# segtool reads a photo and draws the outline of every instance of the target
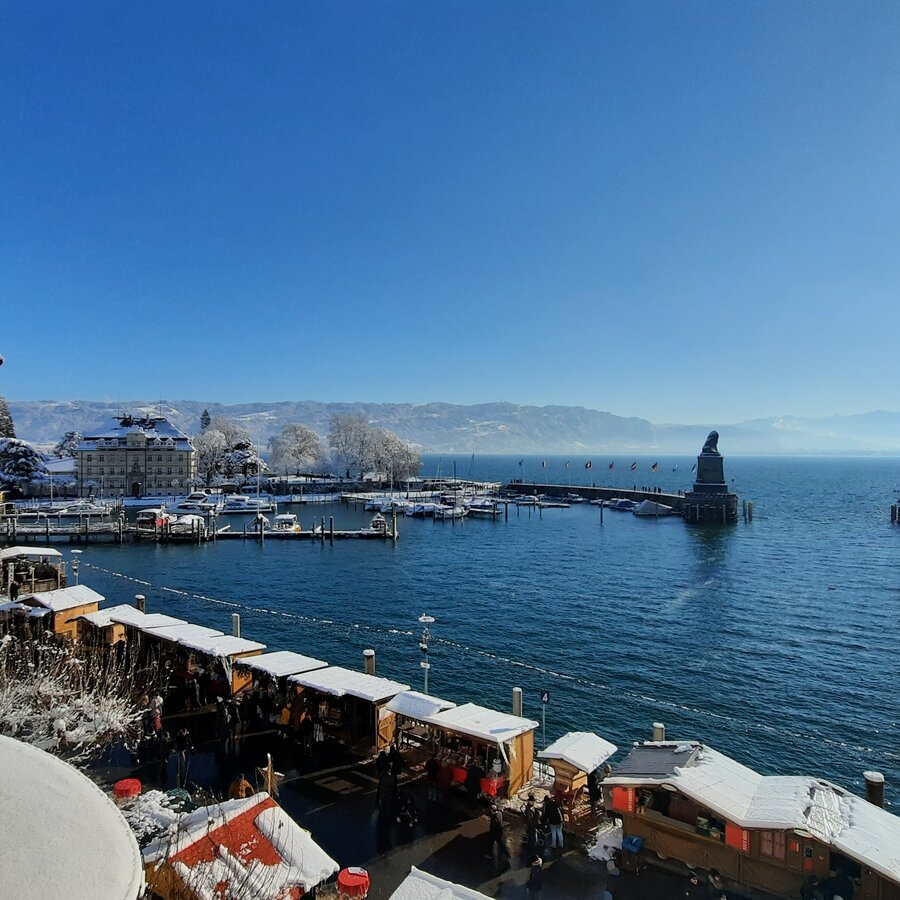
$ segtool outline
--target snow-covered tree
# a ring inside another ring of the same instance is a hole
[[[366,417],[359,413],[350,413],[346,414],[335,414],[331,416],[328,440],[335,461],[349,472],[358,473],[360,479],[371,466],[372,460],[371,434],[372,430]]]
[[[214,430],[219,431],[224,437],[229,447],[233,448],[237,445],[244,442],[251,443],[251,436],[249,431],[245,428],[232,420],[225,417],[211,417],[209,423],[204,431],[208,431]]]
[[[224,463],[224,473],[229,477],[233,477],[239,474],[244,477],[257,476],[269,471],[268,467],[264,460],[258,455],[256,446],[249,441],[239,441],[226,455]]]
[[[37,476],[46,474],[47,470],[42,455],[26,442],[15,438],[0,438],[0,486],[5,485],[9,486],[29,481]]]
[[[379,474],[392,480],[417,475],[421,467],[421,458],[418,453],[391,431],[384,429],[373,429],[371,436],[371,444],[373,451],[372,468]]]
[[[204,409],[201,415],[200,420],[201,431],[205,431],[209,428],[211,421],[211,417],[208,410]]]
[[[225,459],[230,449],[222,432],[217,430],[208,428],[192,441],[197,456],[198,468],[198,476],[204,484],[211,485],[217,477],[224,472]]]
[[[276,472],[286,474],[297,473],[309,469],[323,458],[323,449],[317,434],[304,424],[292,423],[284,426],[280,435],[270,439],[269,446],[271,453],[271,468]]]
[[[116,741],[134,742],[138,737],[147,697],[156,693],[160,683],[159,658],[140,655],[138,646],[128,642],[122,652],[112,652],[110,648],[61,643],[52,633],[35,631],[15,616],[0,624],[0,733],[55,753],[75,763],[86,761]]]
[[[249,433],[246,429],[229,419],[222,417],[212,417],[203,431],[192,440],[198,458],[198,474],[205,484],[210,485],[220,476],[232,477],[239,472],[247,475],[247,467],[250,463],[250,457],[257,458],[252,446]]]
[[[76,448],[81,442],[83,437],[79,431],[69,431],[64,436],[55,446],[52,452],[52,455],[59,458],[66,457],[74,457]]]
[[[12,417],[5,397],[0,396],[0,438],[16,438]]]

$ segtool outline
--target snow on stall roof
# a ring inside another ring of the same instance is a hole
[[[80,606],[101,602],[106,598],[86,585],[79,584],[67,587],[49,591],[25,594],[22,598],[23,601],[34,601],[28,605],[37,604],[52,612],[60,612]]]
[[[124,612],[127,616],[127,610],[134,610],[134,608],[126,604],[102,609],[92,613],[82,615],[80,618],[99,628],[106,627],[119,620],[112,618],[116,615]]]
[[[129,605],[116,606],[109,610],[111,620],[117,623],[135,627],[143,630],[158,628],[165,626],[189,624],[185,620],[159,613],[145,613]]]
[[[565,761],[580,771],[585,772],[591,772],[617,752],[617,746],[593,733],[581,732],[569,732],[554,742],[544,750],[537,754],[539,758],[550,760],[556,759]]]
[[[217,634],[205,637],[193,636],[187,636],[179,639],[178,643],[182,646],[209,656],[222,657],[227,657],[254,652],[266,649],[266,644],[230,635]]]
[[[25,604],[17,601],[8,601],[0,604],[0,612],[5,612],[22,611],[28,609]]]
[[[697,745],[698,752],[684,765],[675,767],[671,774],[620,773],[620,767],[603,783],[607,785],[670,784],[681,793],[734,824],[747,829],[778,830],[803,829],[819,840],[896,881],[900,881],[900,818],[831,783],[807,776],[764,776],[705,745]],[[673,748],[675,744],[648,742],[638,746],[636,750]]]
[[[538,722],[482,707],[472,703],[467,703],[431,716],[423,717],[420,721],[438,726],[442,728],[471,736],[492,743],[503,743],[538,727]]]
[[[390,698],[403,691],[409,690],[410,686],[345,668],[335,666],[319,670],[290,676],[290,682],[328,694],[340,697],[348,694],[370,702],[377,702]]]
[[[387,710],[412,719],[420,719],[424,716],[431,716],[448,709],[455,707],[455,703],[409,689],[398,694],[391,699],[386,706]]]
[[[0,550],[0,562],[5,562],[12,559],[20,557],[61,557],[61,552],[53,548],[45,547],[21,546],[15,546]]]
[[[5,777],[0,784],[0,802],[6,835],[14,835],[15,850],[8,836],[0,874],[0,896],[10,898],[65,897],[69,900],[135,900],[144,883],[140,852],[133,833],[109,797],[89,779],[69,764],[35,747],[0,735],[0,770],[6,773],[26,773],[28,777]],[[39,865],[34,854],[41,849],[40,855]]]
[[[487,895],[473,889],[450,882],[412,866],[409,874],[391,896],[388,900],[483,900]]]
[[[268,675],[274,678],[279,678],[327,667],[327,662],[299,654],[292,651],[276,651],[245,659],[240,661],[239,665]]]
[[[250,798],[227,801],[215,806],[204,807],[179,817],[177,825],[170,833],[147,846],[143,853],[146,864],[171,865],[200,900],[217,900],[223,895],[222,886],[234,885],[235,890],[259,900],[273,900],[287,896],[291,888],[300,886],[305,894],[338,871],[338,864],[317,845],[309,833],[288,816],[266,793],[259,793]]]
[[[146,635],[175,643],[185,640],[201,640],[215,636],[224,636],[224,633],[218,630],[189,623],[178,625],[168,625],[161,627],[146,627],[138,626]]]

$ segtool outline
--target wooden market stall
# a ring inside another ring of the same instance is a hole
[[[396,717],[395,731],[399,742],[411,746],[419,746],[431,749],[432,739],[430,727],[421,723],[423,718],[455,707],[456,703],[412,690],[397,693],[382,709],[381,716],[392,715]]]
[[[596,769],[618,751],[617,746],[593,733],[583,732],[569,732],[538,753],[538,758],[547,762],[552,766],[555,775],[553,790],[570,815],[577,798],[586,785],[588,774]]]
[[[139,625],[159,627],[166,625],[187,624],[184,620],[160,614],[147,614],[127,604],[101,609],[95,612],[86,614],[80,617],[79,637],[83,640],[93,640],[112,645],[128,639],[128,626],[135,627]]]
[[[410,686],[372,675],[335,666],[289,676],[288,683],[294,686],[301,701],[311,704],[314,714],[328,735],[345,740],[351,745],[361,743],[381,749],[393,740],[396,721],[395,714],[382,714],[387,701],[401,692],[409,690]]]
[[[50,547],[14,546],[0,550],[0,592],[8,597],[13,583],[17,585],[19,593],[37,593],[66,587],[65,563],[59,550]]]
[[[100,604],[106,598],[86,585],[73,585],[73,586],[22,595],[19,598],[19,604],[28,608],[32,615],[41,615],[46,617],[48,621],[47,628],[55,634],[75,640],[79,634],[79,619],[84,615],[97,612]]]
[[[327,667],[327,662],[291,651],[275,651],[241,659],[236,662],[238,668],[249,672],[255,686],[266,686],[273,684],[281,688],[285,687],[284,682],[289,676],[317,670]]]
[[[433,714],[420,716],[419,721],[430,726],[436,738],[439,761],[450,769],[451,781],[463,783],[470,777],[470,770],[474,768],[484,773],[480,779],[481,792],[493,796],[500,795],[511,796],[524,784],[532,778],[533,752],[533,735],[538,722],[469,703]]]
[[[252,674],[236,665],[238,661],[261,655],[266,648],[265,644],[247,639],[224,634],[200,635],[195,632],[184,636],[177,641],[179,645],[195,657],[199,655],[207,665],[216,664],[222,668],[229,695],[233,696],[252,683]]]

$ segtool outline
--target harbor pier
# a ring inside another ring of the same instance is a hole
[[[514,482],[503,484],[503,492],[531,496],[543,495],[564,500],[568,497],[576,496],[591,500],[629,499],[637,503],[646,499],[670,506],[677,511],[682,512],[685,499],[684,494],[675,494],[642,489],[627,489],[619,487],[613,487],[531,483]]]

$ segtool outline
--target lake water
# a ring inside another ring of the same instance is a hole
[[[149,607],[230,632],[230,612],[242,612],[243,634],[277,649],[290,649],[360,668],[364,647],[377,649],[379,673],[422,688],[417,617],[424,612],[436,617],[429,689],[438,696],[510,709],[512,686],[524,688],[526,715],[541,720],[540,690],[550,690],[545,733],[551,741],[567,730],[593,730],[622,746],[649,737],[653,720],[665,722],[670,737],[701,740],[765,773],[818,775],[863,792],[862,770],[877,769],[887,776],[887,800],[900,803],[900,578],[900,529],[888,520],[900,478],[900,462],[892,459],[726,458],[726,475],[741,497],[756,502],[756,521],[725,528],[693,528],[678,519],[645,520],[607,510],[601,527],[598,509],[587,504],[537,513],[511,507],[508,521],[467,520],[462,525],[402,518],[400,542],[336,541],[334,547],[314,542],[223,542],[201,546],[86,546],[81,578],[115,602],[129,601],[136,591],[147,595]],[[651,459],[617,458],[615,471],[607,469],[611,458],[578,459],[525,457],[460,457],[454,461],[459,477],[567,482],[688,489],[693,458],[659,458],[659,473],[650,473]],[[338,529],[364,526],[372,514],[338,505],[295,507],[305,528],[316,517],[334,515]],[[453,458],[428,458],[423,473],[453,475]]]

